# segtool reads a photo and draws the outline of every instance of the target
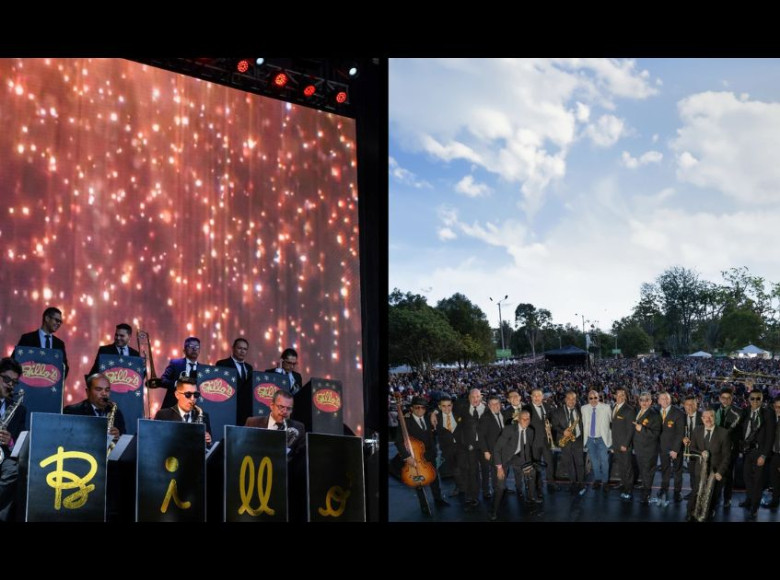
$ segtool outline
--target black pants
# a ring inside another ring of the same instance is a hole
[[[536,477],[535,471],[532,467],[529,474],[524,475],[522,468],[523,461],[519,456],[514,456],[512,460],[503,466],[505,475],[503,480],[496,479],[495,492],[492,511],[496,514],[506,488],[506,483],[510,470],[514,473],[515,480],[518,491],[522,489],[523,481],[525,484],[527,498],[534,500],[536,497],[535,483]]]
[[[631,494],[633,489],[634,477],[632,454],[632,450],[629,446],[626,451],[621,451],[618,447],[613,454],[613,465],[618,471],[621,487],[623,493]]]
[[[673,460],[667,451],[660,452],[660,466],[662,478],[660,492],[667,493],[672,475],[674,478],[674,493],[680,493],[682,489],[683,472],[682,471],[682,461],[683,459],[682,452],[678,453],[677,458]]]
[[[732,450],[729,467],[726,474],[725,474],[722,482],[723,492],[723,498],[724,502],[731,500],[734,481],[734,475],[737,463],[738,451]],[[734,445],[735,449],[737,446],[735,443]]]
[[[479,469],[481,485],[483,495],[489,495],[491,490],[490,486],[491,468],[491,461],[485,458],[484,453],[485,452],[479,451]]]
[[[476,447],[471,450],[465,450],[463,454],[464,461],[461,471],[463,485],[458,487],[464,492],[466,500],[477,500],[479,494],[481,474],[481,470],[480,457],[484,458],[481,451]]]
[[[569,479],[572,485],[579,485],[583,484],[585,476],[585,472],[584,455],[582,439],[580,438],[564,446],[561,450],[561,460],[566,466]]]
[[[759,449],[753,449],[745,454],[743,472],[746,488],[746,496],[752,510],[756,510],[759,506],[763,489],[763,473],[766,463],[762,466],[758,466],[756,462],[760,456]]]
[[[770,467],[770,484],[772,488],[772,501],[776,502],[780,501],[780,454],[774,452],[769,463]]]
[[[536,483],[538,495],[542,495],[543,479],[549,484],[554,480],[554,467],[552,451],[551,450],[546,443],[537,449],[537,457],[540,457],[546,466],[544,468],[540,466],[536,471]],[[520,489],[520,485],[518,481],[518,489]]]
[[[656,468],[658,455],[657,451],[651,453],[641,452],[637,450],[636,453],[637,463],[640,477],[642,481],[642,485],[643,497],[650,497],[655,472]]]
[[[17,490],[18,471],[16,459],[11,459],[6,455],[6,459],[0,465],[0,522],[9,521],[14,521],[14,508]],[[10,452],[6,450],[6,454],[10,454]]]

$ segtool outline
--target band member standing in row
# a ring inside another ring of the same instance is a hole
[[[489,464],[490,470],[490,477],[494,493],[496,486],[496,469],[493,454],[495,445],[500,435],[504,428],[504,419],[501,413],[501,405],[499,397],[495,395],[491,395],[488,399],[488,409],[481,417],[478,422],[479,446],[483,459]],[[485,498],[487,500],[492,499],[490,495],[486,493]]]
[[[253,366],[244,361],[248,353],[249,345],[246,339],[239,337],[234,340],[232,347],[232,357],[219,360],[215,363],[215,366],[236,369],[238,378],[237,385],[236,401],[237,407],[236,425],[244,425],[247,420],[252,414],[252,388]]]
[[[437,420],[433,415],[426,417],[427,409],[427,401],[421,397],[414,397],[411,406],[411,415],[404,417],[410,438],[420,441],[424,446],[424,460],[430,463],[435,469],[436,449],[433,434],[433,423]],[[395,442],[400,458],[406,462],[410,467],[417,467],[417,461],[407,448],[403,437],[402,430],[399,430],[399,434]],[[430,485],[436,506],[448,506],[449,504],[442,496],[438,473]],[[422,512],[426,515],[431,515],[423,487],[415,487]]]
[[[608,492],[609,472],[609,461],[608,450],[612,444],[611,421],[611,410],[607,404],[599,402],[599,394],[594,388],[588,391],[588,405],[582,409],[582,422],[584,437],[584,448],[590,457],[594,476],[593,489],[598,490],[603,485],[604,492]]]
[[[751,407],[743,411],[741,437],[742,447],[744,455],[744,477],[746,489],[746,499],[739,505],[750,510],[750,517],[755,520],[760,503],[763,487],[764,468],[770,455],[774,440],[775,422],[774,414],[771,409],[762,407],[763,396],[761,392],[753,389],[748,398]]]
[[[205,439],[207,447],[211,445],[212,439],[210,431],[210,422],[208,413],[195,409],[196,404],[200,397],[200,392],[197,390],[195,378],[184,374],[177,379],[175,386],[174,395],[176,403],[169,407],[161,408],[154,417],[154,420],[170,421],[178,421],[188,423],[193,423],[202,422],[206,428]]]
[[[773,417],[775,421],[775,426],[774,430],[775,434],[772,449],[772,456],[770,464],[770,484],[772,488],[772,497],[770,501],[762,506],[774,510],[780,506],[780,396],[776,396],[772,404],[773,406]]]
[[[632,457],[633,445],[633,436],[636,431],[634,425],[636,410],[627,403],[627,396],[626,389],[621,386],[616,389],[615,395],[616,403],[612,411],[612,419],[611,423],[613,460],[618,471],[621,483],[620,487],[622,491],[620,497],[624,500],[631,500],[633,496],[634,473]]]
[[[23,334],[18,341],[17,346],[37,347],[61,350],[63,354],[64,378],[67,378],[69,370],[66,351],[64,342],[53,334],[63,325],[63,314],[58,308],[52,307],[48,307],[43,313],[41,326],[38,330]]]
[[[521,397],[518,391],[514,390],[510,390],[507,394],[507,400],[509,405],[503,412],[505,425],[509,425],[513,422],[515,414],[524,409],[525,408],[521,403]]]
[[[731,452],[730,470],[725,476],[725,480],[723,486],[723,504],[724,508],[729,508],[731,504],[734,479],[734,472],[740,450],[740,437],[741,429],[735,428],[741,423],[741,416],[738,410],[732,406],[733,400],[732,390],[724,386],[719,397],[720,405],[716,412],[716,425],[725,428],[729,431],[732,445]]]
[[[642,483],[642,494],[640,502],[645,505],[649,504],[653,480],[659,453],[659,441],[661,429],[660,416],[656,411],[651,408],[653,398],[649,392],[642,392],[639,398],[640,408],[633,423],[635,430],[633,437],[633,442],[639,473]]]
[[[691,438],[694,430],[702,424],[702,414],[697,409],[697,398],[693,395],[689,395],[685,397],[683,404],[685,412],[685,425],[683,441],[683,449],[690,451]],[[697,489],[697,482],[695,466],[696,459],[688,461],[688,469],[692,491],[683,498],[687,500],[690,499],[691,495],[695,494]]]
[[[489,518],[494,522],[497,518],[497,512],[503,497],[507,473],[511,468],[514,472],[516,482],[525,481],[527,502],[541,503],[542,501],[536,494],[535,472],[533,465],[538,459],[534,454],[534,449],[539,448],[534,445],[535,431],[530,425],[531,420],[529,411],[523,409],[520,413],[519,420],[517,425],[512,424],[503,430],[494,450],[497,476],[496,492]]]
[[[684,414],[680,409],[671,405],[671,396],[665,392],[658,394],[658,402],[660,406],[661,432],[659,441],[660,449],[661,486],[658,494],[658,498],[662,505],[669,505],[667,496],[671,478],[674,477],[674,503],[682,502],[682,486],[683,440],[685,427]]]
[[[175,407],[178,397],[176,393],[178,382],[183,373],[188,376],[194,379],[197,377],[198,365],[198,359],[201,349],[200,340],[196,337],[187,337],[184,342],[184,357],[171,359],[163,374],[159,379],[160,385],[166,389],[166,393],[161,406],[163,408],[171,408]]]
[[[456,491],[453,495],[457,495],[457,490],[465,487],[461,465],[463,465],[465,458],[462,449],[458,444],[460,433],[457,421],[453,412],[453,403],[451,397],[445,394],[439,399],[439,414],[435,410],[431,415],[431,421],[434,431],[443,459],[442,465],[446,466],[446,472],[454,476],[456,483]]]
[[[22,366],[16,361],[9,357],[0,359],[0,425],[5,425],[5,429],[0,426],[0,444],[5,458],[0,464],[0,522],[13,521],[17,491],[18,473],[18,465],[16,460],[10,457],[14,445],[25,425],[27,412],[24,404],[20,403],[14,408],[14,403],[20,396],[18,392],[14,395],[14,388],[19,384],[19,379],[22,374]]]
[[[287,375],[290,383],[290,394],[295,395],[302,387],[302,376],[294,370],[298,363],[298,356],[296,351],[291,348],[287,348],[282,352],[278,367],[264,370],[268,373],[274,372]]]
[[[464,479],[465,487],[464,491],[466,507],[474,507],[479,503],[478,496],[481,482],[483,495],[489,495],[489,465],[480,451],[479,446],[478,424],[480,418],[487,408],[482,401],[482,395],[479,389],[474,388],[469,391],[468,399],[459,404],[455,409],[455,414],[458,419],[459,427],[462,433],[459,443],[464,449]]]
[[[570,493],[585,494],[584,479],[584,458],[581,414],[576,395],[573,391],[568,391],[565,396],[565,405],[557,409],[553,415],[552,423],[559,439],[566,438],[568,441],[561,445],[561,461],[566,468],[570,483]]]
[[[94,362],[88,374],[88,377],[99,372],[99,359],[101,355],[136,356],[140,356],[137,350],[129,346],[129,341],[132,334],[132,327],[128,324],[122,323],[115,326],[114,342],[112,344],[99,346]]]
[[[523,408],[529,411],[531,419],[531,425],[534,429],[536,449],[534,453],[544,465],[536,467],[537,497],[543,497],[543,478],[547,483],[547,491],[555,491],[559,488],[554,482],[554,467],[552,449],[554,442],[550,440],[552,434],[551,417],[554,409],[544,401],[543,389],[535,388],[531,392],[531,403]],[[550,438],[548,438],[546,423],[549,424]],[[521,483],[517,482],[518,491]]]
[[[104,374],[96,373],[88,377],[86,385],[86,392],[87,398],[78,403],[67,406],[63,409],[63,414],[106,417],[111,411],[113,405],[110,400],[111,383]],[[126,431],[125,422],[121,410],[117,407],[114,413],[113,425],[108,434],[112,436],[115,442]]]
[[[702,423],[694,429],[691,437],[690,452],[700,454],[704,451],[709,452],[708,465],[708,473],[701,473],[702,461],[701,457],[690,461],[694,466],[696,485],[692,490],[687,509],[688,521],[693,519],[694,509],[698,498],[699,482],[702,477],[708,478],[710,474],[714,473],[715,482],[707,511],[707,518],[711,519],[714,512],[713,507],[716,503],[725,479],[725,474],[731,471],[731,442],[727,429],[715,426],[715,410],[707,409],[701,414]]]

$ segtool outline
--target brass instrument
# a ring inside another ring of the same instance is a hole
[[[576,438],[575,431],[576,433],[576,427],[581,417],[577,416],[567,429],[569,430],[569,435],[564,434],[559,440],[558,445],[561,449],[562,448],[569,443],[574,441]]]
[[[116,444],[110,434],[110,432],[114,426],[115,417],[117,410],[117,403],[108,400],[108,404],[111,405],[111,409],[107,415],[108,423],[108,427],[107,429],[108,435],[111,439],[108,445],[107,450],[107,457],[109,456]]]
[[[25,392],[21,388],[18,392],[18,396],[12,405],[6,409],[6,414],[4,419],[0,423],[0,430],[6,430],[19,406],[23,400]],[[4,461],[6,457],[2,447],[0,447],[0,465]]]
[[[545,417],[544,421],[544,425],[548,444],[551,446],[549,447],[554,447],[554,442],[551,429],[551,425],[548,419]]]
[[[709,512],[709,507],[712,499],[715,482],[716,480],[714,471],[705,477],[708,468],[709,458],[709,452],[705,450],[700,455],[701,459],[701,465],[699,483],[693,515],[697,521],[702,522],[706,520]]]
[[[731,375],[723,377],[717,377],[711,380],[718,382],[743,382],[752,388],[756,384],[766,384],[773,383],[780,380],[780,376],[768,375],[756,372],[750,373],[752,372],[743,371],[737,368],[734,364]],[[765,379],[757,382],[756,379]]]
[[[162,387],[162,383],[156,374],[153,359],[150,339],[148,333],[138,328],[137,333],[137,342],[139,354],[143,358],[145,362],[148,361],[149,367],[149,377],[146,383],[147,389]],[[150,418],[151,414],[150,407],[150,398],[147,393],[145,418]],[[141,344],[143,340],[147,341],[145,345]]]
[[[194,409],[199,412],[194,422],[198,424],[203,424],[204,422],[204,414],[202,409],[196,405],[194,405]]]
[[[300,433],[295,427],[289,426],[286,430],[286,448],[290,448],[292,444],[298,437]]]

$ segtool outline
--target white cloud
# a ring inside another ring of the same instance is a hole
[[[438,235],[439,239],[443,241],[447,241],[452,240],[457,238],[457,236],[453,230],[447,227],[438,229]]]
[[[399,182],[412,186],[416,188],[431,187],[430,183],[424,180],[419,180],[415,174],[408,170],[401,167],[391,155],[388,161],[389,171],[390,175]]]
[[[678,111],[682,125],[670,145],[677,155],[677,176],[679,180],[705,188],[713,188],[741,202],[750,203],[777,203],[780,199],[780,165],[777,161],[777,152],[780,148],[780,103],[741,100],[732,92],[705,92],[692,95],[678,102]]]
[[[455,189],[457,192],[462,193],[470,197],[477,197],[486,195],[491,191],[490,187],[485,184],[476,183],[471,175],[466,175],[456,184]]]
[[[595,124],[588,125],[585,130],[585,135],[589,137],[596,145],[603,147],[608,147],[613,145],[622,135],[624,131],[624,122],[620,119],[612,115],[602,115]]]
[[[659,163],[662,161],[663,157],[662,153],[652,150],[645,153],[638,158],[634,158],[627,152],[623,150],[621,157],[621,161],[624,166],[630,169],[635,169],[642,165],[646,165],[650,163]]]
[[[390,130],[395,144],[410,152],[424,151],[447,164],[462,159],[509,182],[519,184],[522,208],[529,214],[535,214],[543,205],[548,187],[565,175],[567,154],[576,141],[582,125],[590,120],[598,109],[614,110],[617,99],[642,99],[657,93],[647,72],[638,70],[634,61],[610,59],[390,59],[389,100]],[[614,115],[602,115],[589,131],[590,138],[603,147],[614,143],[624,132],[623,122]]]

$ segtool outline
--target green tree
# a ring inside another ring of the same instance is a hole
[[[538,309],[532,304],[524,303],[518,305],[515,310],[515,321],[530,343],[533,357],[535,358],[535,347],[541,330],[551,324],[552,316],[549,310],[543,309]]]
[[[618,346],[625,357],[634,357],[640,354],[649,352],[652,347],[652,339],[641,326],[635,324],[622,327],[617,333],[618,342]]]
[[[492,361],[495,357],[491,328],[484,313],[479,307],[475,305],[463,294],[457,293],[449,298],[440,300],[436,305],[436,309],[444,314],[454,330],[460,337],[461,345],[454,353],[455,359],[460,366],[467,367],[470,361],[484,363]]]

